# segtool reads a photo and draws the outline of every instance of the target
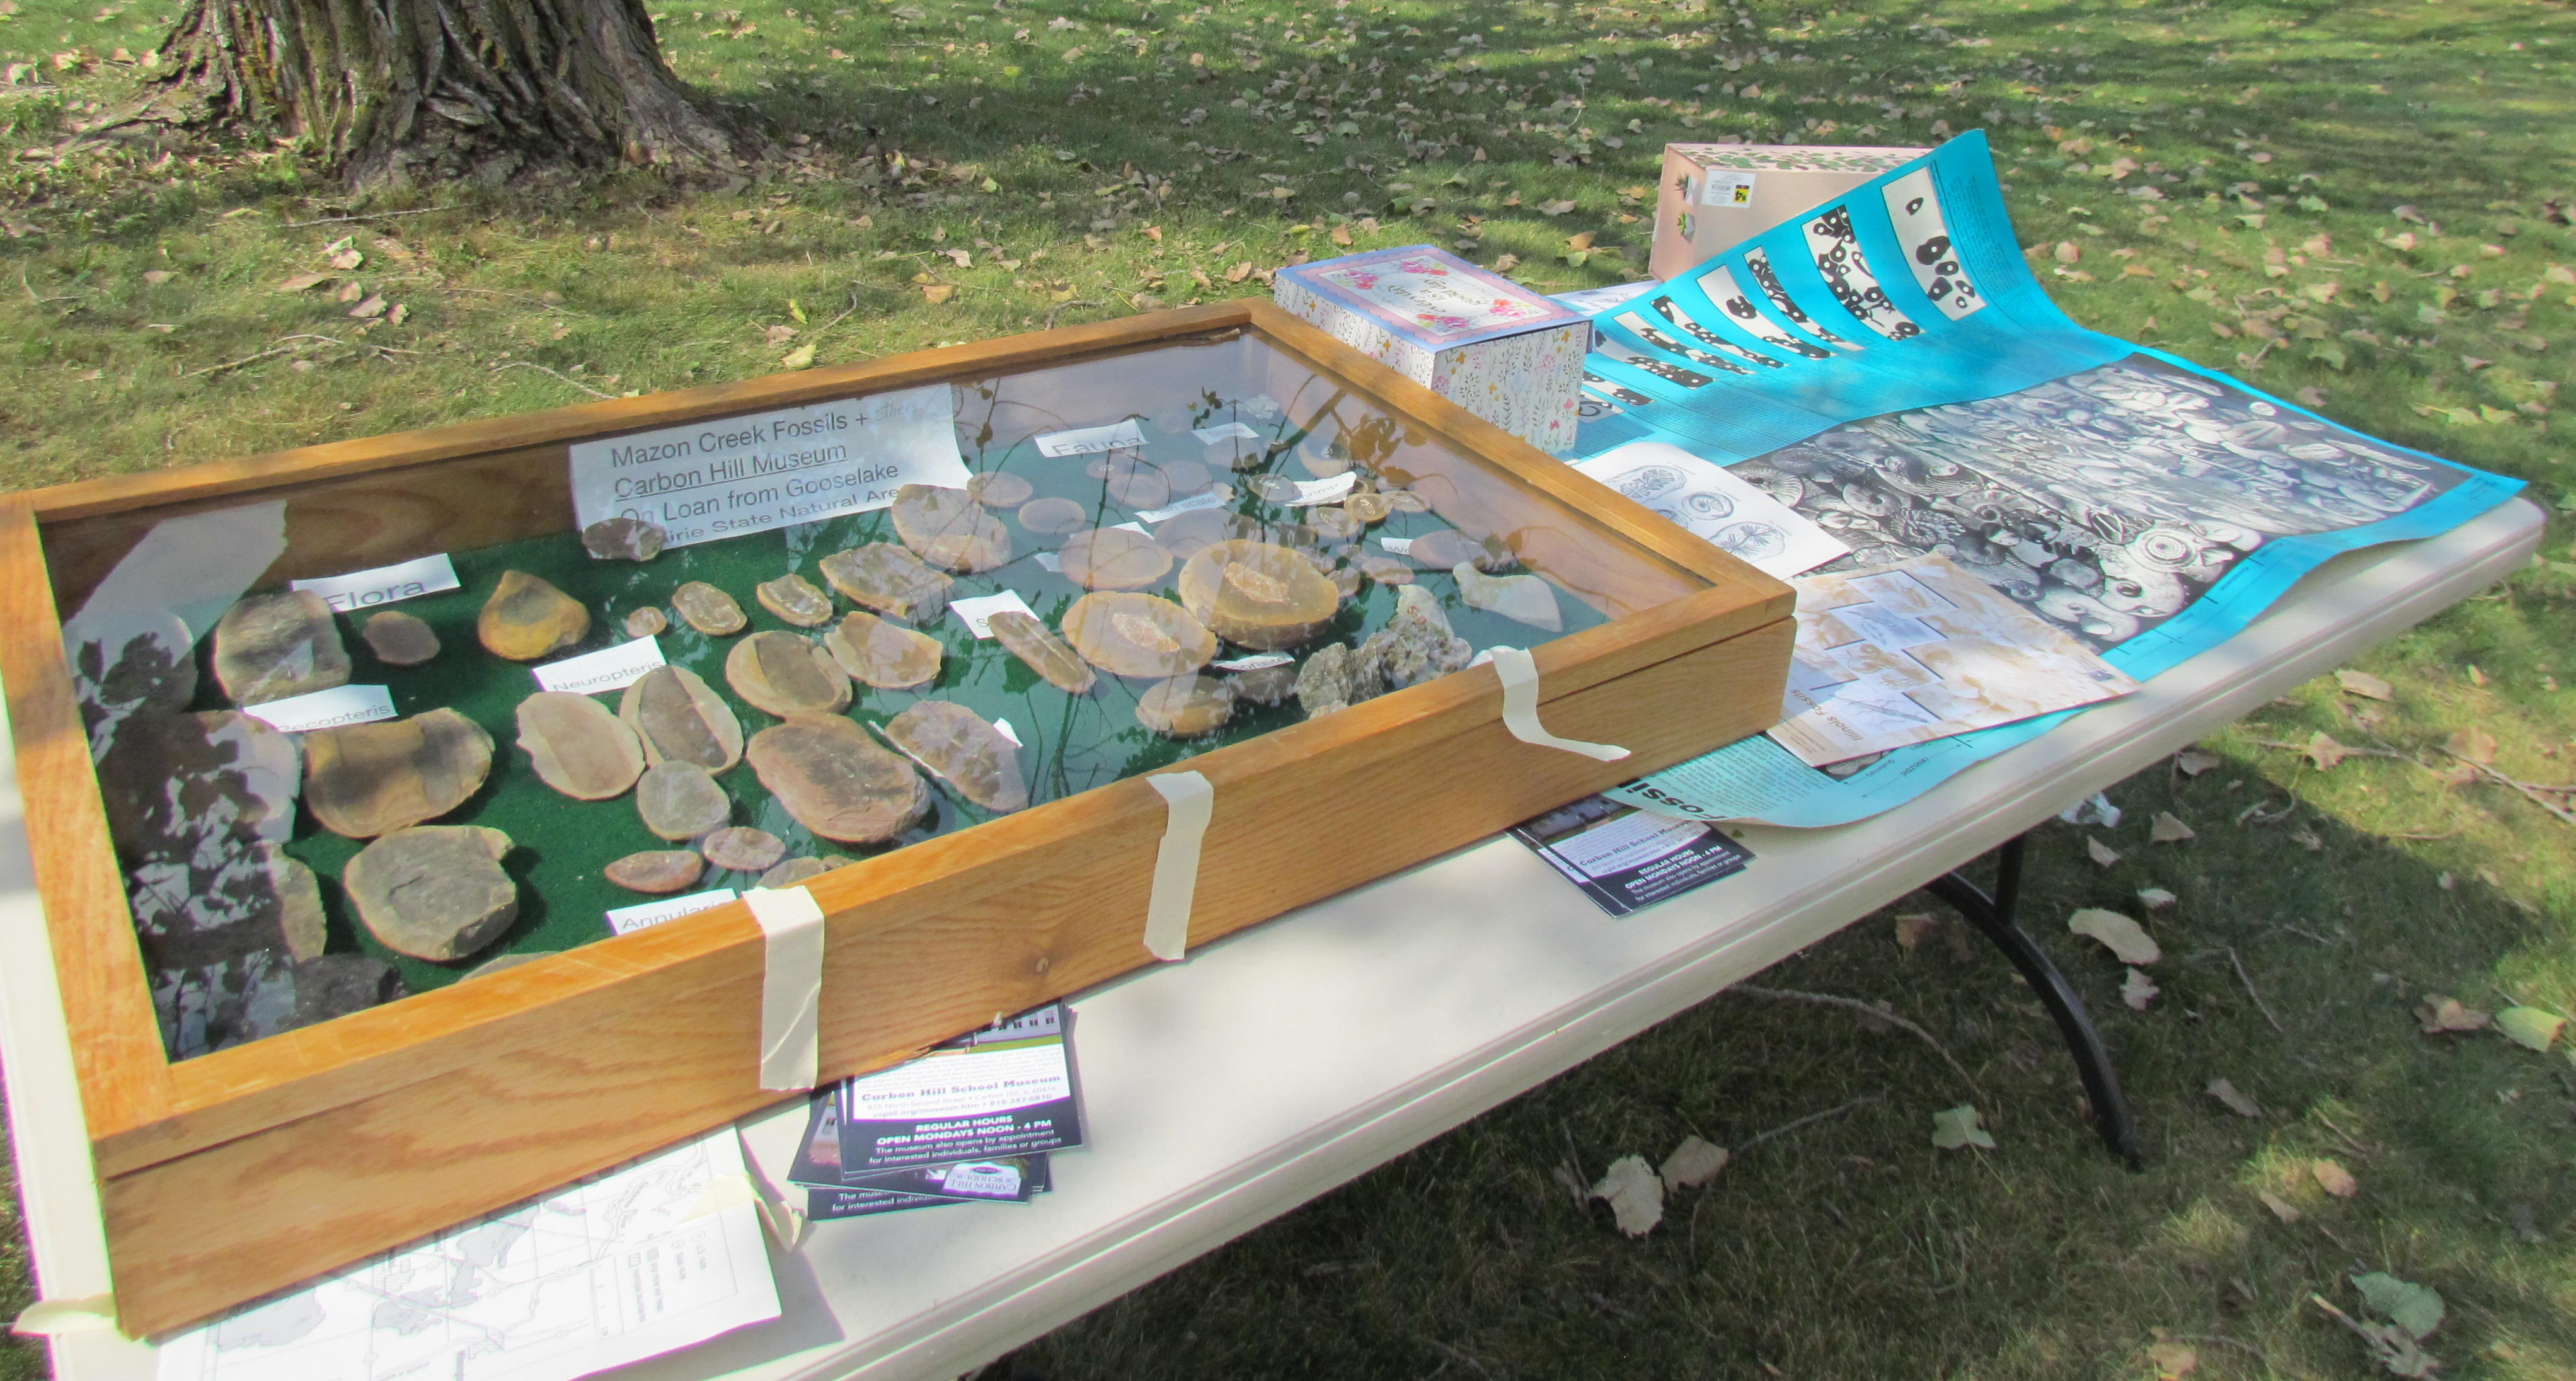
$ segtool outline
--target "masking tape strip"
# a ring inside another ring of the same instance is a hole
[[[1629,757],[1630,751],[1624,747],[1562,738],[1547,731],[1539,721],[1539,675],[1533,658],[1527,650],[1505,647],[1492,648],[1492,664],[1500,679],[1503,693],[1502,723],[1516,738],[1526,743],[1577,753],[1606,763]]]
[[[41,1300],[27,1307],[11,1325],[10,1331],[21,1336],[47,1337],[114,1329],[116,1317],[116,1306],[113,1294],[71,1299]]]
[[[790,1092],[813,1088],[819,1073],[818,1015],[825,933],[823,912],[805,887],[781,889],[752,888],[742,897],[764,933],[765,946],[760,1045],[760,1077],[763,1090]]]
[[[1167,802],[1167,825],[1158,850],[1144,935],[1144,945],[1155,958],[1169,962],[1184,958],[1204,835],[1212,813],[1213,787],[1202,774],[1192,771],[1157,774],[1146,779]]]

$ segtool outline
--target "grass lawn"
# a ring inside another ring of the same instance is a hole
[[[2311,1297],[2364,1314],[2349,1275],[2382,1271],[2439,1291],[2448,1317],[2424,1344],[2450,1377],[2576,1377],[2576,1062],[2483,1032],[2425,1035],[2416,1013],[2430,999],[2576,1013],[2576,828],[2501,785],[2455,784],[2403,757],[2301,755],[2313,733],[2448,763],[2440,745],[2492,737],[2496,768],[2527,783],[2576,778],[2576,503],[2555,395],[2576,342],[2576,15],[2563,0],[2202,4],[1856,0],[1835,9],[1763,5],[954,3],[656,10],[676,68],[773,122],[789,157],[756,182],[679,198],[630,179],[540,192],[443,185],[363,221],[283,143],[53,154],[68,121],[125,91],[175,7],[167,0],[0,0],[0,283],[0,480],[17,488],[844,360],[1261,290],[1291,255],[1433,240],[1551,291],[1639,276],[1660,146],[1672,139],[1911,144],[1985,127],[2042,276],[2079,320],[2237,373],[2364,430],[2525,479],[2557,516],[2545,563],[2364,658],[2389,700],[2316,682],[2210,740],[2205,771],[2159,768],[2115,788],[2119,828],[2040,832],[2026,911],[2103,1022],[2145,1129],[2146,1173],[2119,1170],[2092,1140],[2052,1030],[1997,956],[1876,916],[1766,975],[1765,985],[1880,1002],[1932,1033],[1976,1077],[1993,1150],[1936,1150],[1931,1114],[1973,1097],[1935,1051],[1834,1008],[1725,995],[1028,1349],[1052,1376],[2367,1377],[2381,1369]],[[1635,1241],[1556,1181],[1699,1135],[1726,1146],[1836,1108],[1842,1112],[1754,1146]],[[2084,905],[2145,917],[2165,951],[2145,1011],[2121,1004],[2122,966],[2061,922]],[[12,1204],[0,1196],[0,1318],[29,1297]],[[43,1374],[39,1351],[0,1343],[0,1380]],[[2198,829],[2189,843],[2150,844],[2149,819],[2167,810]],[[2205,1090],[2224,1078],[2262,1114],[2240,1117]]]

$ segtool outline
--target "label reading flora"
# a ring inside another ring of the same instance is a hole
[[[953,390],[943,383],[877,395],[746,415],[574,445],[568,448],[576,523],[583,526],[621,515],[662,527],[669,548],[889,506],[901,485],[917,483],[961,488],[969,477],[954,434]]]

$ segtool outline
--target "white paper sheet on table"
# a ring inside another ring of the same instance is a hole
[[[162,1341],[157,1381],[414,1381],[569,1381],[780,1316],[780,1305],[738,1140],[731,1127],[435,1236]]]
[[[1633,499],[1775,578],[1787,579],[1850,553],[1848,546],[1762,489],[1677,445],[1658,441],[1642,441],[1616,447],[1572,467]]]
[[[1803,577],[1792,582],[1798,594],[1796,644],[1780,723],[1770,736],[1815,768],[1928,740],[2034,717],[2131,693],[2138,684],[2070,637],[1942,556],[1932,554],[1858,572]]]

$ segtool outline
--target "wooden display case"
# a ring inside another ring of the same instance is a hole
[[[1265,302],[1240,301],[674,393],[623,399],[13,495],[0,502],[0,656],[38,880],[80,1074],[124,1331],[143,1336],[189,1322],[731,1120],[782,1097],[758,1084],[763,934],[737,902],[351,1014],[184,1060],[166,1046],[62,641],[62,619],[163,519],[283,499],[288,547],[255,588],[572,530],[568,447],[622,434],[942,382],[1010,376],[1056,390],[1059,413],[1102,421],[1168,404],[1176,349],[1235,350],[1245,369],[1329,380],[1334,395],[1401,424],[1396,470],[1449,524],[1502,537],[1523,565],[1604,617],[1533,647],[1547,729],[1633,750],[1617,763],[1520,742],[1502,726],[1497,673],[1477,666],[1188,757],[1215,792],[1188,935],[1193,946],[1479,839],[1574,798],[1705,752],[1776,721],[1791,645],[1789,589]],[[820,1038],[825,1080],[898,1061],[958,1032],[1152,963],[1141,936],[1166,804],[1133,775],[835,869],[806,884],[828,917]]]

